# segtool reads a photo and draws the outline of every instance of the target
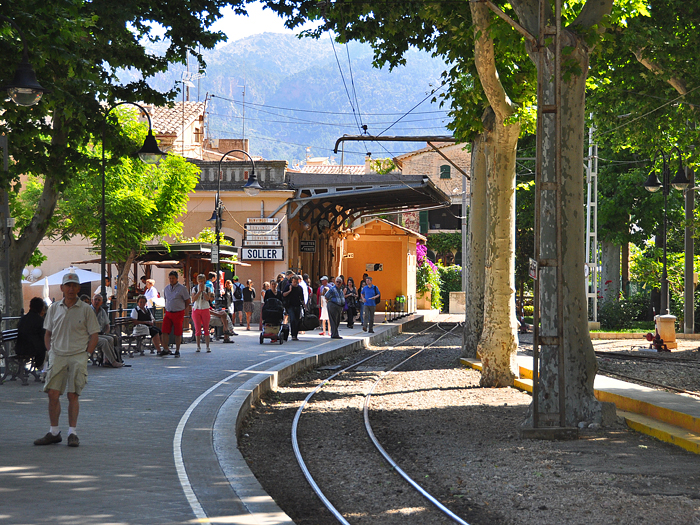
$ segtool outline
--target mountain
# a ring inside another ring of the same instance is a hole
[[[211,98],[207,106],[208,136],[212,138],[241,138],[245,124],[245,137],[250,139],[250,152],[268,159],[287,160],[292,164],[306,157],[308,147],[310,156],[333,156],[340,163],[340,155],[331,153],[335,142],[342,134],[359,135],[362,125],[367,125],[369,134],[379,134],[427,97],[413,112],[383,134],[388,135],[437,135],[452,134],[446,129],[447,111],[439,109],[439,102],[431,102],[430,90],[441,85],[440,75],[446,68],[445,62],[413,49],[406,54],[406,64],[391,71],[372,67],[373,53],[369,45],[357,43],[343,45],[324,39],[298,38],[289,34],[264,33],[239,40],[203,54],[207,65],[205,77],[194,81],[198,88],[190,88],[190,100],[203,100],[207,93]],[[348,142],[345,147],[345,164],[361,164],[367,151],[375,158],[392,156],[423,147],[424,143],[378,143]],[[181,79],[185,68],[180,66],[150,80],[153,86],[160,89],[168,89]],[[245,86],[245,120],[243,101],[243,86]]]

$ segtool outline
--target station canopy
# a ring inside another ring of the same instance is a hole
[[[290,218],[298,217],[300,221],[312,225],[317,225],[326,220],[328,225],[341,224],[347,219],[353,221],[365,215],[405,212],[446,207],[451,205],[451,198],[437,187],[428,177],[423,175],[379,174],[356,175],[340,174],[324,174],[288,172],[290,188],[295,189],[295,196],[287,201],[290,206]]]

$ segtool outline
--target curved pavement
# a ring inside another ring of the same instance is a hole
[[[241,408],[249,406],[251,393],[264,381],[276,382],[278,370],[287,375],[300,366],[297,362],[325,360],[363,344],[366,336],[360,329],[341,329],[342,340],[331,340],[312,332],[284,344],[258,343],[259,332],[239,328],[234,344],[212,344],[212,354],[195,353],[195,344],[183,344],[180,359],[147,355],[124,360],[133,367],[116,369],[89,366],[89,382],[81,397],[78,431],[80,448],[67,448],[67,400],[62,396],[61,430],[64,439],[61,444],[41,447],[32,446],[33,440],[44,435],[48,429],[47,400],[40,383],[7,382],[0,387],[0,524],[165,524],[198,523],[267,524],[292,523],[258,485],[237,449],[235,430]],[[376,326],[377,340],[399,332],[398,322]],[[410,322],[418,317],[411,316],[401,321]]]

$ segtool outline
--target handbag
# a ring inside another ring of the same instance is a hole
[[[150,331],[148,326],[144,324],[139,324],[134,326],[132,334],[134,336],[146,336],[150,335]]]

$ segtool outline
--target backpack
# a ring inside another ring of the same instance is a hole
[[[242,294],[241,285],[238,283],[234,285],[234,289],[233,296],[236,301],[238,301],[242,300]]]
[[[381,299],[381,295],[376,285],[373,285],[372,287],[374,291],[374,294],[379,296],[374,299],[375,305],[377,305],[380,303]]]

